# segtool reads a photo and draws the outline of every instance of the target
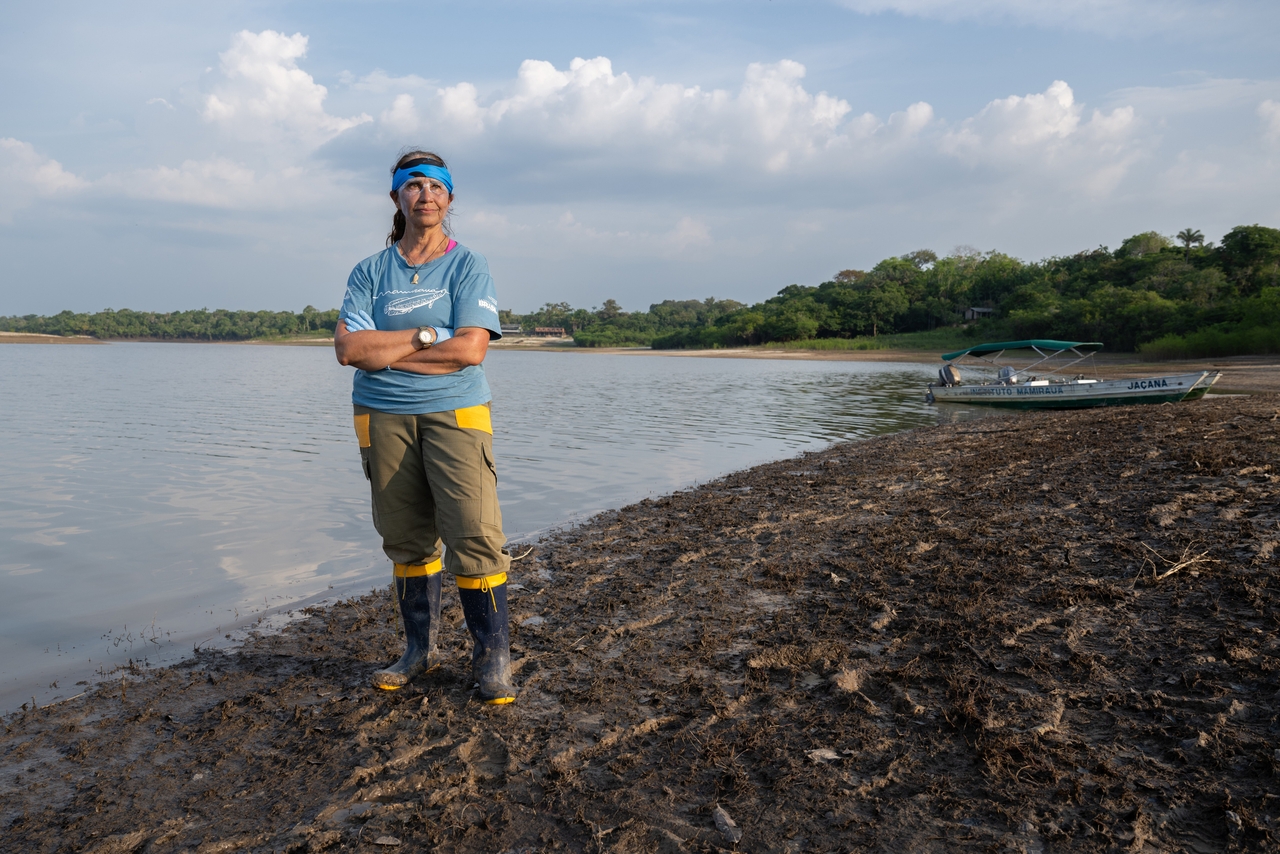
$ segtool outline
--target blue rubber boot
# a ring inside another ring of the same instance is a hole
[[[479,688],[478,699],[483,703],[497,705],[512,703],[518,694],[513,685],[509,647],[509,619],[507,601],[506,573],[480,578],[456,577],[466,623],[474,641],[472,661],[472,675]]]
[[[440,621],[442,582],[440,573],[441,563],[439,559],[424,565],[395,565],[395,590],[402,616],[406,640],[406,651],[397,662],[375,673],[372,680],[375,687],[387,690],[398,690],[438,663],[437,642]]]

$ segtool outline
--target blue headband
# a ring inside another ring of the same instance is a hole
[[[399,169],[394,174],[392,180],[392,192],[397,191],[408,181],[414,178],[433,178],[443,183],[451,195],[453,191],[453,183],[450,173],[446,168],[422,161],[411,161],[409,165]]]

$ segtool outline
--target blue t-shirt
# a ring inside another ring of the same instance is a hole
[[[421,267],[409,267],[395,245],[360,262],[351,272],[341,314],[363,310],[374,318],[378,330],[401,330],[426,326],[451,328],[476,327],[488,329],[493,340],[501,337],[495,288],[485,258],[458,244],[443,256]],[[377,410],[397,414],[421,414],[446,411],[484,404],[492,398],[482,365],[475,365],[450,374],[432,376],[396,370],[356,371],[353,387],[352,403]],[[416,271],[419,282],[410,284]]]

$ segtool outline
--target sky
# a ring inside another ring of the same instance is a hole
[[[489,260],[502,307],[525,313],[551,301],[592,308],[611,298],[633,311],[665,299],[765,299],[791,283],[811,285],[914,249],[1000,251],[1031,261],[1119,243],[1134,233],[1199,228],[1211,242],[1240,223],[1280,226],[1280,5],[1271,0],[608,0],[424,2],[50,2],[0,10],[0,316],[127,308],[158,311],[203,308],[294,310],[339,306],[351,267],[383,247],[390,224],[389,169],[402,146],[422,146],[443,154],[455,176],[454,236]]]

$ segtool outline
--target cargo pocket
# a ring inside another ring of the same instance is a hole
[[[484,535],[483,512],[483,499],[463,499],[455,501],[450,508],[440,507],[438,512],[443,534],[446,530],[450,535],[460,537],[480,537]]]
[[[461,537],[487,537],[501,525],[501,519],[496,490],[496,475],[492,452],[487,438],[474,437],[474,443],[460,459],[468,461],[454,471],[462,480],[454,485],[451,495],[447,499],[442,496],[437,499],[436,511],[443,535]]]
[[[481,502],[481,520],[484,525],[501,525],[501,518],[497,494],[497,480],[496,467],[490,447],[482,445],[482,451],[485,465],[487,469],[487,476],[492,478],[491,485],[487,485],[483,492]]]

